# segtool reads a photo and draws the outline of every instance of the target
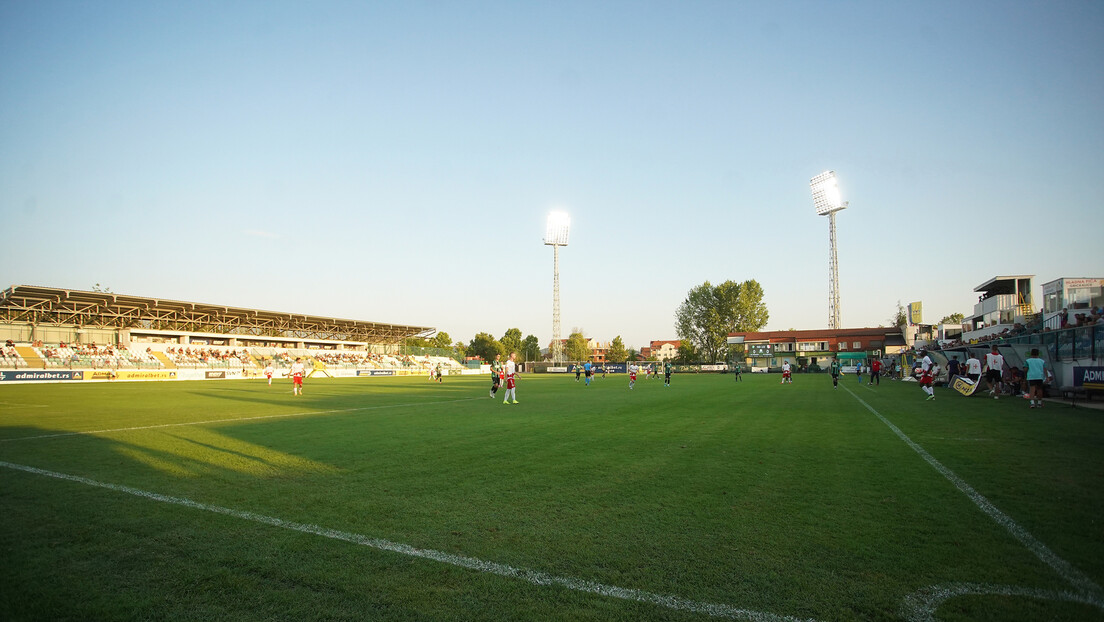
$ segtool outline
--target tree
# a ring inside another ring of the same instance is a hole
[[[690,364],[698,361],[700,357],[699,354],[693,344],[688,341],[684,340],[680,342],[680,344],[675,359],[676,362],[682,364]]]
[[[902,329],[907,325],[908,319],[906,311],[900,300],[897,300],[897,309],[894,317],[890,319],[892,326]]]
[[[473,357],[478,357],[485,362],[489,363],[494,360],[495,356],[503,353],[502,345],[491,335],[484,332],[480,332],[472,339],[467,348],[467,355]]]
[[[520,354],[525,362],[539,360],[541,356],[539,339],[533,335],[528,335],[521,343],[521,350]]]
[[[503,353],[507,355],[511,352],[520,352],[522,348],[522,334],[519,328],[509,328],[500,340],[503,348]]]
[[[961,324],[964,322],[965,316],[961,313],[956,312],[942,318],[939,322],[941,324]]]
[[[565,350],[569,361],[586,361],[589,357],[589,350],[586,339],[580,329],[575,329],[568,338]]]
[[[415,337],[407,337],[404,344],[411,347],[433,347],[433,344],[430,340],[423,337]]]
[[[627,356],[628,361],[634,362],[639,360],[639,355],[638,351],[634,348],[629,348]]]
[[[439,331],[431,340],[433,347],[447,349],[451,347],[451,338],[447,332]]]
[[[462,359],[466,357],[466,347],[461,341],[457,341],[452,347],[458,357]]]
[[[738,284],[730,280],[714,287],[708,281],[690,290],[686,298],[676,311],[676,329],[681,340],[690,343],[702,357],[713,363],[725,355],[728,334],[734,332],[748,332],[760,330],[768,321],[769,313],[763,301],[763,288],[753,279]]]
[[[621,336],[617,335],[613,340],[607,351],[606,360],[613,363],[623,363],[627,360],[628,354]]]

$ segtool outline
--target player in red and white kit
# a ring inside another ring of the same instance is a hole
[[[511,352],[505,367],[506,389],[503,404],[518,404],[516,397],[516,377],[517,373],[516,362],[516,352]]]
[[[296,358],[295,363],[292,364],[289,374],[291,376],[293,383],[293,394],[302,396],[303,386],[303,379],[305,375],[305,368],[300,358]]]
[[[639,367],[635,363],[631,363],[629,367],[629,377],[630,381],[629,388],[631,390],[633,389],[635,384]]]
[[[792,385],[791,368],[790,363],[786,360],[785,360],[782,367],[782,379],[781,383],[791,383]]]
[[[927,400],[935,400],[933,385],[934,377],[937,370],[934,363],[924,350],[920,350],[917,355],[922,356],[919,362],[921,371],[921,375],[919,382],[923,391],[928,395]]]
[[[273,365],[270,360],[264,370],[264,373],[269,385],[273,384],[272,383],[272,378],[275,371]]]

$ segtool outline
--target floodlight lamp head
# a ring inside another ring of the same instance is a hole
[[[828,171],[811,178],[810,185],[815,208],[818,215],[826,215],[846,208],[848,204],[842,201],[836,177],[834,171]]]
[[[570,226],[570,218],[565,212],[551,212],[548,217],[547,223],[546,234],[544,241],[544,245],[563,246],[568,245],[569,232]]]

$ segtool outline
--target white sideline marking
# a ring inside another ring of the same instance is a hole
[[[0,439],[0,442],[6,442],[86,435],[92,435],[185,426],[199,425],[294,417],[362,411],[381,409],[452,403],[482,399],[474,397],[451,400],[359,407],[353,408],[313,411],[233,418],[177,423],[88,431],[69,432],[23,437]]]
[[[1006,514],[1001,511],[947,467],[943,465],[922,447],[913,441],[891,422],[858,396],[848,389],[849,393],[893,431],[897,436],[969,498],[987,515],[1010,532],[1018,541],[1072,585],[1099,607],[1104,608],[1104,592],[1094,581],[1057,555]]]
[[[1083,604],[1101,608],[1102,604],[1099,600],[1084,594],[1078,594],[1068,591],[1049,590],[1017,587],[1004,585],[955,583],[927,587],[905,597],[900,613],[911,622],[933,622],[937,620],[935,613],[942,604],[949,599],[964,596],[992,595],[1014,597],[1023,597]]]
[[[521,580],[537,586],[558,586],[576,591],[665,607],[669,609],[702,614],[715,617],[756,622],[817,622],[810,618],[806,619],[749,610],[722,604],[700,602],[676,596],[614,586],[571,577],[558,576],[542,572],[429,549],[423,549],[404,544],[314,525],[288,521],[255,513],[196,502],[186,498],[169,496],[120,485],[102,482],[78,476],[0,461],[1,467],[78,483],[132,495],[150,500],[224,515],[280,528],[342,541],[418,558],[431,560],[476,571]]]

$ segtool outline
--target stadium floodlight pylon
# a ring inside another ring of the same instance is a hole
[[[834,171],[827,171],[813,177],[810,181],[810,185],[815,208],[818,215],[828,215],[829,222],[829,329],[840,329],[840,305],[836,230],[836,213],[848,207],[848,203],[841,201],[841,197],[836,176]]]
[[[555,211],[549,214],[547,222],[544,244],[552,246],[554,250],[554,281],[553,304],[553,332],[551,346],[551,354],[552,362],[557,365],[563,362],[563,347],[561,342],[560,317],[560,303],[558,257],[558,247],[567,246],[568,242],[570,226],[570,218],[566,213]]]

